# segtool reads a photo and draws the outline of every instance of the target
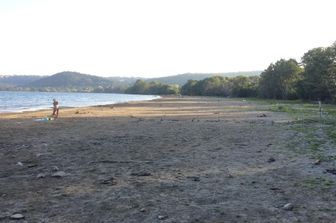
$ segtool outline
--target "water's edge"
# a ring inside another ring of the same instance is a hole
[[[160,96],[150,95],[141,95],[119,94],[90,93],[70,93],[48,92],[8,92],[0,91],[0,114],[7,113],[18,113],[36,111],[52,109],[52,99],[55,98],[60,102],[60,109],[85,107],[98,106],[111,105],[132,102],[153,100],[161,98]]]

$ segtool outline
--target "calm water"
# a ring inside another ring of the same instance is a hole
[[[89,93],[72,93],[50,92],[14,92],[0,91],[0,113],[9,112],[13,112],[30,111],[44,109],[52,107],[52,99],[54,98],[58,100],[60,105],[60,108],[65,107],[81,107],[98,105],[113,104],[126,102],[133,101],[152,100],[158,98],[158,96],[148,95],[140,95],[118,94]]]

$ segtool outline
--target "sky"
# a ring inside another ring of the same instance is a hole
[[[336,0],[330,0],[133,0],[0,0],[0,75],[50,75],[63,71],[72,71],[101,76],[119,76],[158,77],[190,72],[205,73],[214,73],[263,70],[270,64],[282,58],[286,59],[293,58],[299,61],[305,52],[316,47],[328,47],[336,41]]]

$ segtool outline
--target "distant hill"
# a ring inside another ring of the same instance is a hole
[[[67,72],[63,72],[55,74],[51,76],[45,77],[30,83],[25,86],[30,87],[43,87],[64,88],[70,88],[75,87],[80,88],[93,87],[104,86],[108,86],[112,84],[112,81],[109,80],[105,78],[86,74],[82,74],[77,72],[69,72],[65,71]]]
[[[137,80],[134,78],[121,78],[117,77],[113,78],[107,78],[75,72],[65,71],[49,76],[32,76],[34,75],[27,76],[23,75],[17,76],[0,76],[0,90],[4,90],[29,91],[53,91],[76,92],[119,92],[117,93],[123,92],[128,87],[133,84]]]
[[[143,78],[137,77],[120,77],[116,76],[118,77],[107,77],[106,79],[113,81],[115,83],[119,83],[121,85],[128,85],[128,86],[132,85],[137,81],[135,80],[141,79]]]
[[[223,76],[228,77],[241,76],[239,75],[246,76],[251,76],[260,75],[262,71],[248,71],[246,72],[239,72],[219,73],[188,73],[170,76],[165,77],[155,78],[143,79],[146,81],[156,81],[160,82],[164,84],[175,84],[184,85],[189,80],[200,80],[213,76]]]
[[[0,86],[12,87],[17,86],[23,86],[38,80],[42,78],[42,76],[32,75],[18,75],[6,76],[8,75],[1,76],[0,74]]]
[[[24,86],[24,87],[36,90],[43,91],[52,91],[89,92],[123,92],[130,84],[125,83],[120,79],[111,79],[92,75],[75,72],[65,71],[49,76],[40,79],[30,83]]]

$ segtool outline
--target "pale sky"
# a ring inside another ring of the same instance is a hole
[[[174,75],[189,72],[223,72],[263,70],[271,63],[283,58],[287,59],[292,58],[299,60],[305,52],[312,48],[329,46],[336,41],[336,0],[330,0],[0,0],[0,75],[23,74],[50,75],[63,71],[73,71],[102,76],[137,76],[148,77]]]

